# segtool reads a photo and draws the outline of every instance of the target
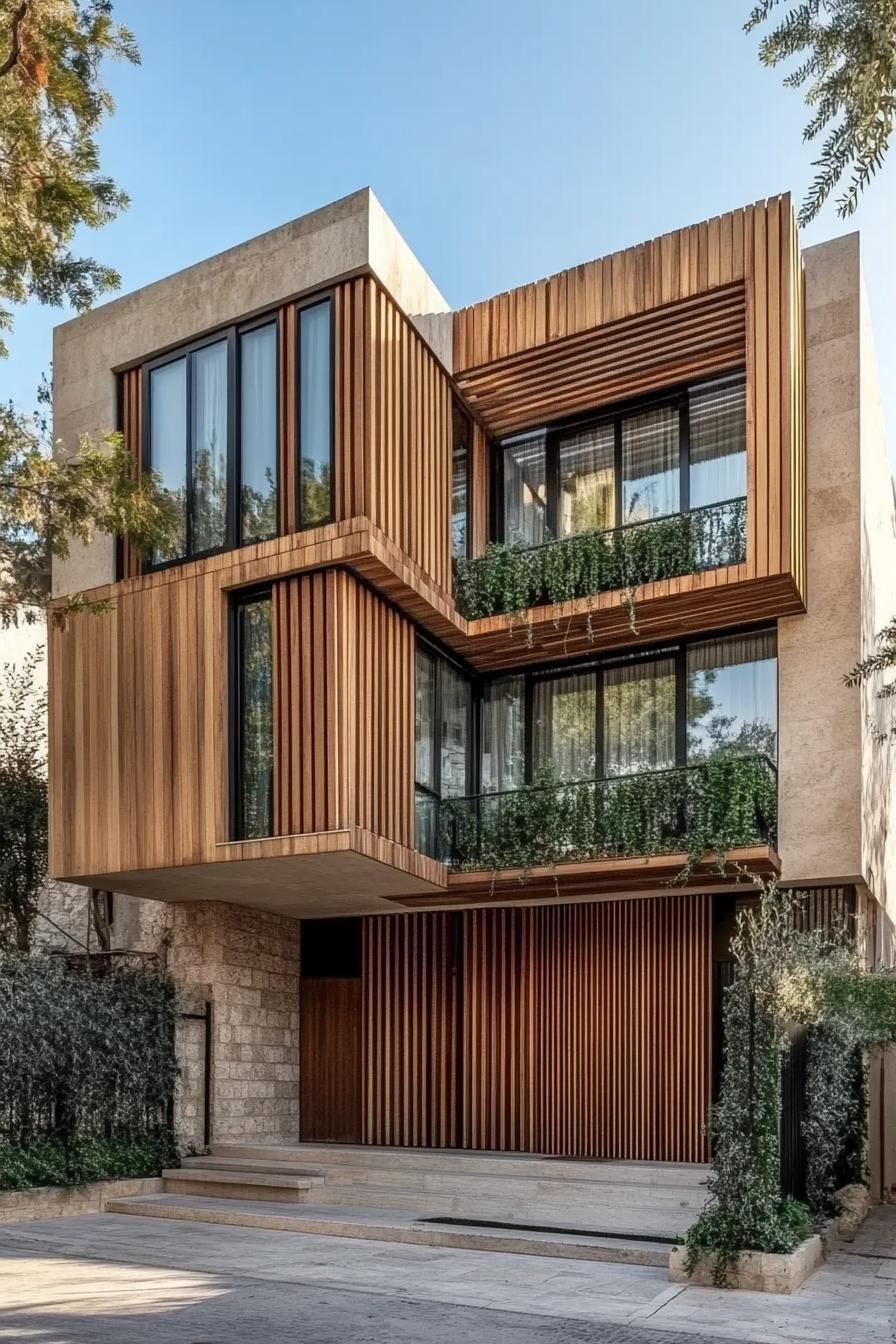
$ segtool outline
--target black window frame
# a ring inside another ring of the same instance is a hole
[[[709,376],[693,379],[658,392],[619,402],[597,411],[556,420],[548,424],[521,428],[491,442],[492,509],[489,521],[490,540],[507,543],[504,490],[504,457],[507,446],[527,434],[543,433],[545,438],[545,486],[544,543],[560,539],[558,531],[560,492],[560,441],[571,433],[609,425],[613,427],[614,449],[614,521],[608,532],[628,525],[623,517],[623,459],[622,426],[624,420],[641,412],[667,407],[677,407],[679,418],[679,507],[675,513],[655,517],[675,517],[690,511],[690,397],[692,392],[709,383],[740,377],[746,385],[746,368],[739,364]],[[719,500],[720,505],[731,501]]]
[[[233,324],[183,344],[142,364],[142,404],[144,409],[141,433],[141,468],[146,471],[153,470],[151,447],[152,412],[151,374],[156,370],[184,359],[186,375],[186,485],[185,550],[183,555],[161,560],[146,559],[145,572],[159,571],[275,538],[281,533],[281,479],[279,446],[281,415],[279,377],[275,376],[275,422],[278,427],[276,461],[277,498],[277,527],[270,537],[242,539],[242,482],[240,430],[241,404],[241,339],[243,335],[266,326],[273,326],[276,343],[275,368],[279,370],[280,350],[280,333],[276,313],[268,313],[250,320]],[[225,516],[225,541],[219,546],[195,552],[192,548],[194,486],[193,481],[192,357],[195,352],[220,343],[226,344],[227,388],[227,500]]]
[[[297,532],[303,532],[332,523],[336,518],[336,467],[335,434],[336,409],[335,400],[336,325],[334,319],[334,291],[328,290],[318,292],[295,304],[293,333],[295,349],[294,370],[293,369],[295,400],[294,439],[295,477],[294,504]],[[302,332],[301,316],[303,312],[323,305],[327,305],[329,316],[329,459],[330,505],[326,518],[305,522],[303,515],[301,416]]]
[[[268,584],[237,591],[230,596],[228,607],[228,691],[227,695],[229,728],[228,737],[228,805],[229,821],[228,832],[231,843],[271,837],[248,837],[244,834],[243,816],[243,759],[244,691],[241,612],[243,608],[256,602],[268,600],[271,604],[273,621],[273,585]],[[276,728],[272,711],[272,758],[276,760]],[[271,795],[271,836],[276,832],[273,789]],[[272,646],[272,684],[276,651]]]
[[[473,418],[458,397],[452,397],[452,448],[451,499],[452,503],[450,520],[451,532],[451,551],[453,561],[470,558],[472,553],[472,517],[473,513],[472,484],[472,468]],[[455,473],[455,462],[464,460],[466,506],[465,511],[465,543],[463,553],[459,554],[455,549],[454,538],[454,513],[453,506]],[[458,444],[458,424],[464,425],[464,443]]]
[[[481,678],[477,678],[468,667],[448,655],[439,647],[418,633],[415,646],[415,696],[416,692],[416,660],[418,652],[423,652],[434,664],[434,686],[433,699],[435,719],[433,726],[433,786],[421,783],[417,777],[415,752],[414,786],[415,796],[419,792],[425,794],[429,800],[437,803],[442,800],[442,761],[441,718],[443,671],[445,664],[449,665],[465,679],[470,689],[466,760],[465,766],[468,785],[479,783],[479,710]]]

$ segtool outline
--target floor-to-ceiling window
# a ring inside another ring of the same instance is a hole
[[[435,855],[438,845],[438,804],[441,799],[463,797],[471,792],[473,698],[471,681],[457,666],[425,645],[418,643],[415,662],[415,805],[417,848],[423,852]]]
[[[746,401],[744,373],[738,372],[644,400],[641,404],[584,418],[572,426],[542,427],[512,436],[496,446],[497,536],[502,540],[530,546],[592,530],[603,530],[739,500],[746,496]]]
[[[235,601],[231,613],[232,628],[231,649],[231,832],[235,839],[254,839],[273,834],[273,666],[271,593],[265,590]]]

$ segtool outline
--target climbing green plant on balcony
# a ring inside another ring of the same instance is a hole
[[[721,864],[730,850],[758,843],[774,835],[777,815],[777,795],[775,771],[766,757],[719,754],[691,767],[569,783],[561,779],[552,765],[544,765],[530,784],[506,793],[442,800],[439,811],[438,841],[440,854],[458,870],[530,869],[611,857],[646,857],[682,851],[687,855],[682,878],[708,853],[716,854]]]
[[[746,555],[746,500],[739,499],[686,513],[635,524],[610,531],[588,531],[530,548],[519,542],[491,543],[483,556],[457,560],[455,572],[455,597],[460,612],[470,620],[503,613],[520,614],[535,606],[560,603],[609,591],[630,592],[642,584],[692,573],[709,567],[741,563]]]

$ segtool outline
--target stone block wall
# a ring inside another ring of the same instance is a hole
[[[173,927],[166,961],[187,1002],[199,1008],[206,999],[213,1004],[213,1138],[219,1140],[251,1139],[261,1141],[294,1138],[299,1134],[299,925],[296,920],[222,903],[172,904]],[[201,1095],[189,1085],[190,1074],[201,1066],[190,1058],[202,1042],[191,1036],[190,1052],[183,1062],[186,1072],[181,1128],[189,1128],[191,1107],[194,1125],[201,1127]]]

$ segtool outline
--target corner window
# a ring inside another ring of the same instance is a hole
[[[554,539],[646,522],[658,518],[733,502],[746,496],[746,397],[744,373],[734,373],[564,427],[542,428],[515,435],[498,444],[495,462],[499,539],[532,547]]]
[[[467,796],[471,792],[472,684],[460,669],[425,646],[418,644],[415,663],[415,792],[416,848],[422,852],[434,856],[437,850],[438,802],[443,798]]]
[[[299,526],[305,528],[324,524],[333,518],[332,483],[333,441],[331,327],[331,301],[327,299],[298,309],[298,389],[299,423],[298,427],[299,475]]]
[[[234,838],[240,840],[261,838],[273,835],[273,684],[272,603],[270,591],[237,600],[232,608],[231,667],[231,748],[232,810],[231,831]]]
[[[143,457],[147,468],[156,471],[177,510],[179,525],[170,548],[151,557],[156,565],[197,557],[277,535],[277,335],[274,321],[242,331],[234,329],[146,366],[146,422]]]

